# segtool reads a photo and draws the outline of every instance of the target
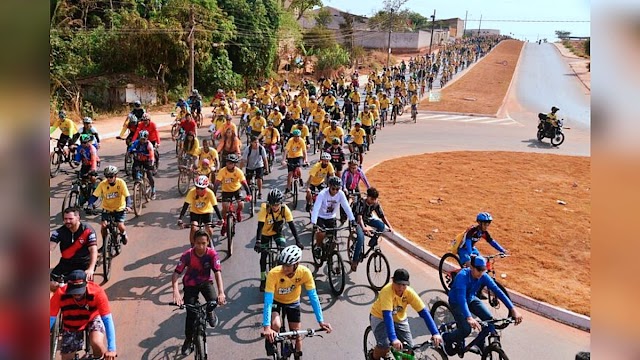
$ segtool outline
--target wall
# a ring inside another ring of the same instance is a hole
[[[157,93],[154,89],[147,87],[137,87],[133,84],[128,84],[126,87],[126,94],[124,99],[120,99],[124,102],[128,103],[132,103],[138,100],[145,104],[157,104]]]

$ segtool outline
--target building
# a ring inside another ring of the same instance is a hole
[[[390,42],[389,40],[389,31],[358,31],[354,32],[354,46],[361,46],[366,49],[381,49],[387,51],[390,45],[392,54],[406,53],[410,53],[426,51],[430,47],[431,41],[431,32],[420,30],[415,32],[392,32]],[[449,41],[449,30],[434,29],[433,42],[434,46]]]
[[[146,78],[132,74],[109,74],[107,75],[87,77],[75,80],[80,87],[83,100],[89,102],[94,106],[106,109],[114,109],[126,104],[130,104],[136,101],[139,101],[144,104],[154,104],[158,103],[158,89],[162,89],[162,85],[158,80],[151,78]]]
[[[438,20],[435,22],[437,23],[443,24],[448,27],[449,32],[449,36],[456,39],[462,38],[464,29],[464,20],[459,18],[452,18],[448,19]]]
[[[327,26],[327,29],[334,30],[339,30],[341,24],[345,23],[343,14],[347,14],[353,16],[354,18],[353,26],[354,30],[368,30],[368,17],[348,13],[333,7],[326,6],[324,7],[307,11],[304,16],[299,19],[298,22],[303,29],[308,29],[313,28],[316,24],[316,17],[319,12],[324,9],[328,10],[331,15],[331,20]]]
[[[467,36],[499,36],[500,34],[500,30],[498,29],[466,29],[464,33],[466,37]]]

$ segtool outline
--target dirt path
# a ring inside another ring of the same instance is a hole
[[[512,78],[524,43],[516,40],[506,40],[501,43],[458,80],[442,90],[440,94],[440,101],[431,103],[427,97],[420,103],[419,109],[423,110],[483,114],[495,115],[501,106],[506,95]]]
[[[464,152],[455,152],[426,154],[401,158],[383,162],[366,173],[369,179],[380,191],[385,211],[395,229],[418,245],[440,256],[449,251],[450,242],[456,235],[475,223],[475,215],[482,210],[490,212],[494,219],[490,229],[492,236],[511,253],[512,257],[498,260],[496,266],[499,274],[505,273],[508,277],[498,279],[506,286],[534,298],[583,314],[590,315],[590,267],[591,195],[590,158],[530,153],[500,152]],[[484,241],[477,246],[482,254],[497,253]]]

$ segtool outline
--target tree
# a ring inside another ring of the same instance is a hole
[[[557,37],[558,38],[562,40],[563,40],[569,37],[571,33],[572,32],[560,30],[556,30],[555,33]]]
[[[584,51],[586,55],[590,56],[590,38],[586,40],[584,44]]]
[[[411,31],[410,21],[407,10],[391,13],[390,11],[380,10],[373,16],[369,20],[368,24],[370,28],[375,29],[382,31],[387,31],[390,27],[392,31],[397,32]]]
[[[287,10],[294,12],[297,14],[296,20],[300,20],[306,11],[315,7],[322,7],[323,5],[322,0],[293,0],[290,4]]]
[[[315,17],[316,22],[316,26],[322,27],[323,28],[327,28],[330,23],[331,23],[332,19],[332,15],[330,11],[325,7],[322,7],[317,13]]]
[[[314,27],[306,31],[303,36],[303,40],[306,48],[324,49],[329,48],[335,45],[336,43],[333,31],[319,26],[314,26]]]

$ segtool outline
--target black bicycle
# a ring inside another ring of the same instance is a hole
[[[355,261],[362,262],[368,257],[367,266],[367,278],[370,285],[374,290],[379,291],[389,282],[390,276],[390,269],[389,262],[385,255],[382,252],[379,245],[371,246],[365,251],[364,241],[361,247],[360,258]],[[351,231],[348,238],[347,245],[347,250],[349,259],[352,259],[355,251],[357,236],[355,231]],[[372,231],[370,237],[376,235],[380,235],[384,232]]]
[[[193,339],[193,344],[195,352],[195,360],[204,360],[208,359],[206,338],[207,316],[207,312],[212,312],[217,326],[217,319],[214,310],[218,305],[217,301],[213,300],[201,304],[196,300],[196,304],[188,304],[178,305],[175,303],[171,303],[168,305],[176,306],[180,309],[184,309],[195,314],[197,319],[194,324]]]
[[[515,323],[515,319],[509,317],[501,319],[494,319],[486,321],[478,321],[482,328],[478,335],[470,342],[465,346],[458,344],[458,356],[462,358],[466,352],[472,352],[481,356],[482,360],[508,360],[508,357],[502,348],[501,341],[501,336],[498,330],[506,328],[510,323]],[[430,311],[430,313],[433,318],[440,333],[449,332],[456,329],[457,325],[450,306],[447,302],[439,300],[435,302]],[[478,337],[487,334],[484,344],[478,344]],[[492,334],[487,326],[492,323],[496,330]],[[481,352],[477,351],[482,348]]]
[[[315,225],[312,230],[312,251],[314,263],[320,268],[326,260],[330,288],[335,296],[341,295],[344,290],[346,282],[346,275],[343,260],[340,252],[339,245],[343,242],[338,239],[338,231],[349,228],[349,226],[334,228],[323,228]],[[317,231],[325,232],[325,237],[321,247],[316,246],[315,237]]]
[[[134,174],[133,195],[133,205],[134,212],[136,216],[141,216],[142,214],[143,203],[149,202],[151,198],[151,186],[147,177],[146,168],[145,170],[144,165],[140,164],[142,165],[136,167],[132,170]]]
[[[249,213],[250,217],[254,217],[254,211],[257,204],[258,187],[257,184],[256,176],[255,174],[250,178],[249,185],[250,193],[251,197],[251,201],[249,201]]]
[[[315,329],[298,330],[286,331],[286,314],[280,307],[280,315],[281,321],[280,332],[276,334],[274,343],[275,347],[275,351],[272,356],[272,360],[287,360],[293,355],[294,359],[298,360],[302,358],[302,352],[296,352],[295,347],[296,340],[299,336],[310,337],[316,336],[323,337],[319,334],[315,334],[318,332],[327,331],[324,329]]]
[[[62,205],[62,218],[64,215],[64,211],[66,208],[73,207],[80,209],[88,202],[93,192],[94,188],[87,180],[76,177],[72,182],[70,190],[64,197]],[[103,199],[99,196],[93,205],[94,209],[99,207]],[[93,213],[93,209],[86,208],[88,214]],[[99,177],[96,181],[96,186],[101,180]],[[76,175],[79,175],[79,171],[75,171]]]
[[[113,213],[108,213],[109,217],[107,225],[106,233],[101,250],[103,271],[105,282],[110,279],[110,275],[112,259],[121,253],[122,247],[122,237],[119,232]]]
[[[59,173],[61,164],[68,163],[73,170],[81,164],[79,162],[75,162],[73,158],[73,154],[75,150],[75,145],[67,146],[66,144],[62,149],[56,145],[53,151],[50,155],[50,177],[53,178]],[[59,141],[59,139],[51,138],[50,136],[50,140],[54,140]]]
[[[397,350],[392,347],[384,358],[384,360],[446,360],[449,358],[441,347],[436,347],[430,339],[424,342],[410,346],[404,341],[402,350]],[[364,333],[363,342],[363,348],[365,360],[370,360],[372,357],[373,350],[377,343],[373,332],[371,326],[367,326]]]

